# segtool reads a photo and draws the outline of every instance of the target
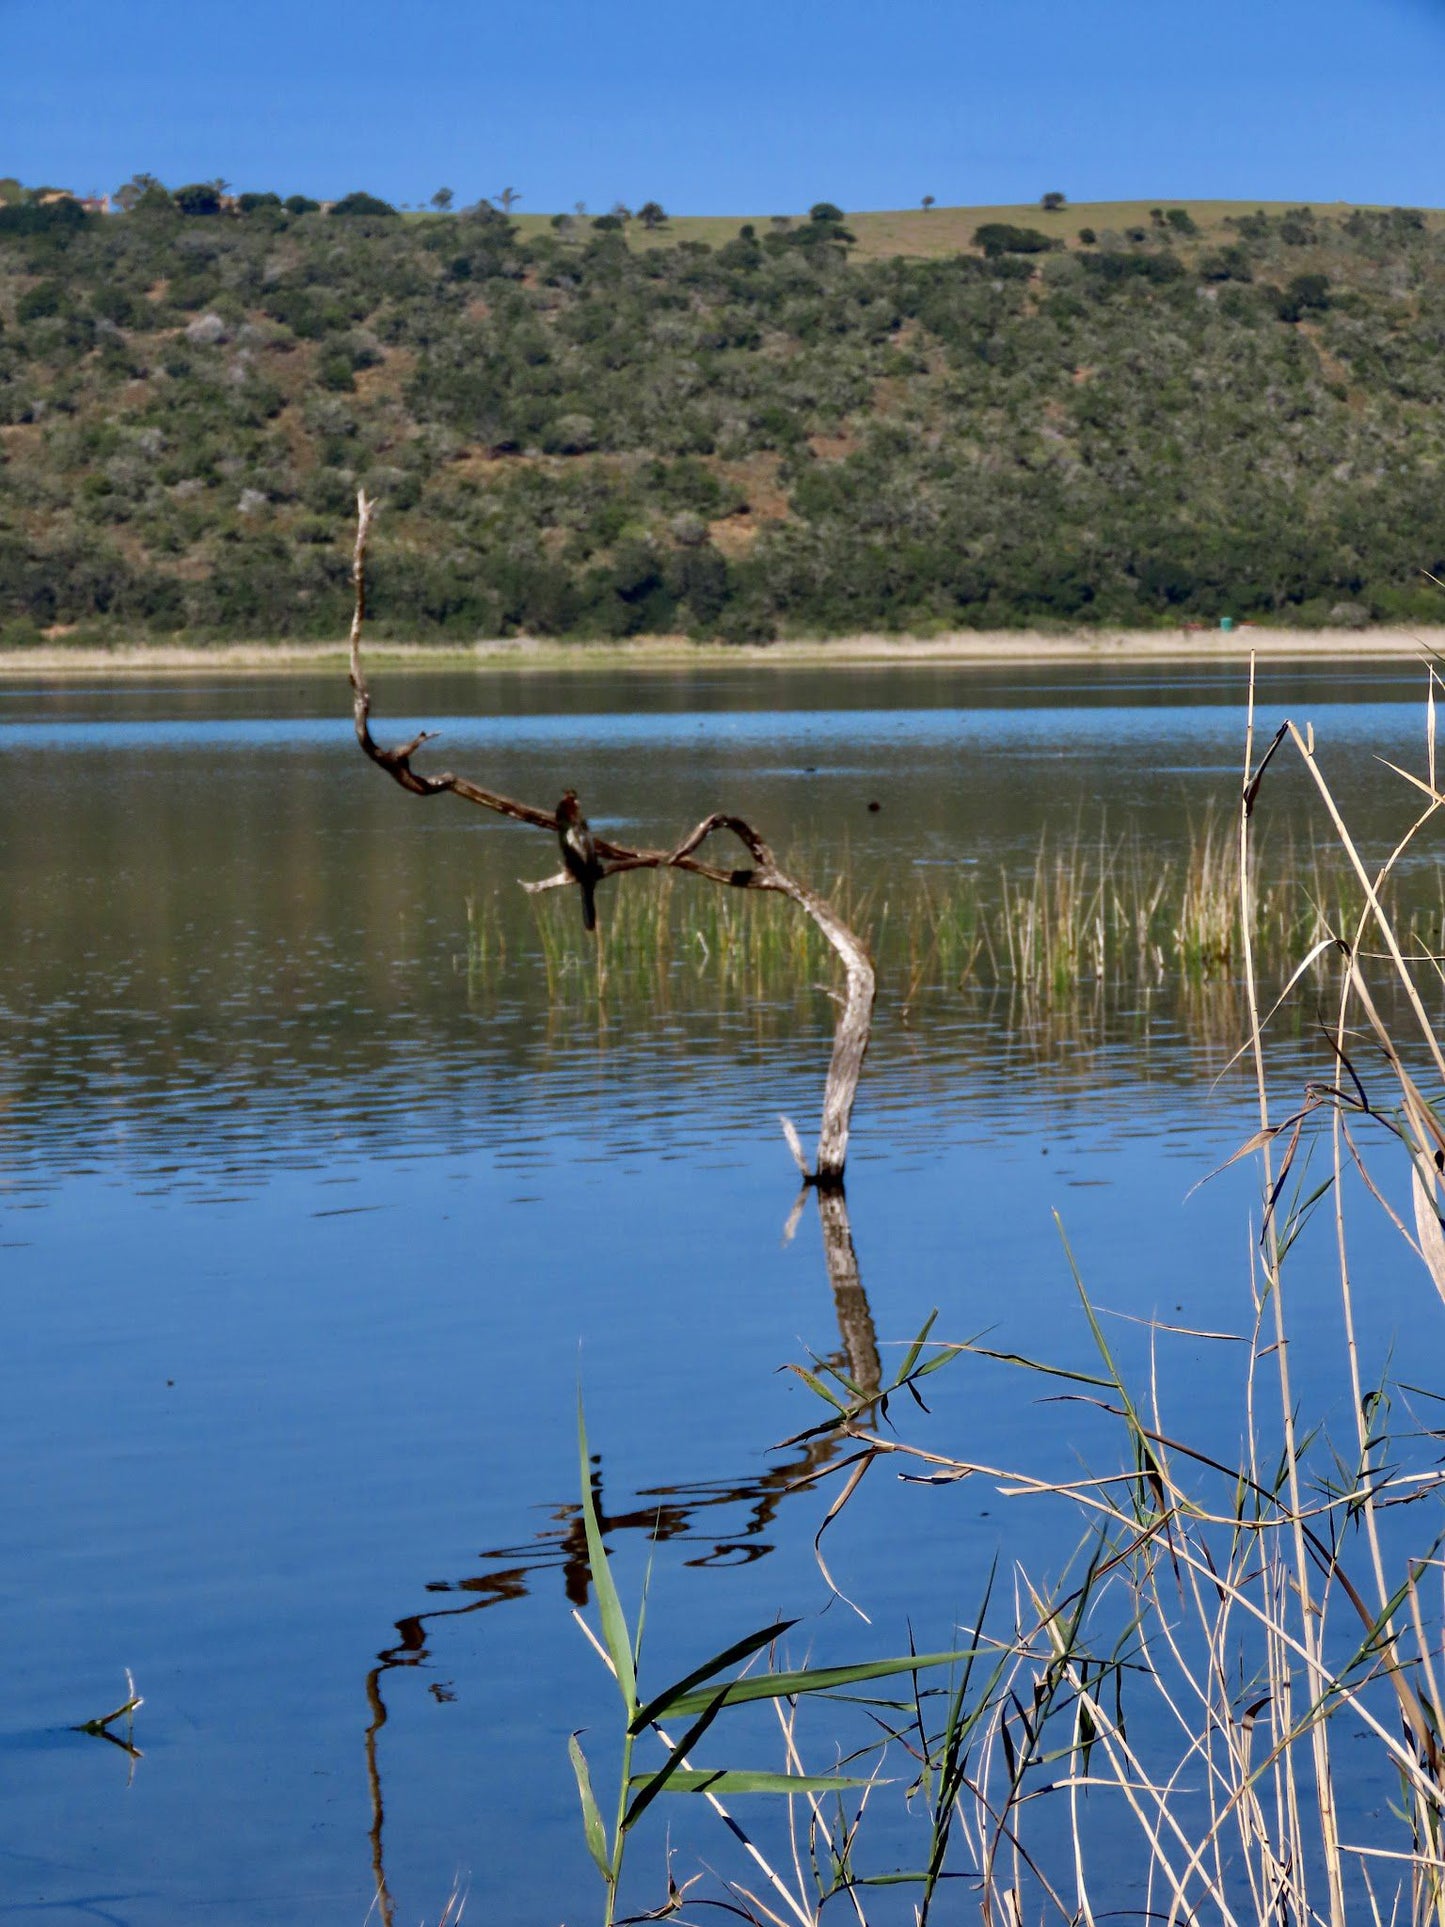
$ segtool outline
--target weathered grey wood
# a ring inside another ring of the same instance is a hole
[[[851,1378],[864,1397],[875,1397],[881,1387],[881,1366],[874,1323],[861,1276],[853,1240],[845,1194],[839,1185],[817,1188],[825,1259]]]
[[[837,1027],[825,1091],[815,1168],[804,1176],[823,1191],[842,1186],[852,1109],[870,1036],[876,980],[865,946],[826,899],[780,869],[767,841],[743,818],[717,811],[700,822],[672,849],[636,849],[593,834],[604,880],[637,870],[675,869],[725,887],[765,891],[785,896],[815,923],[845,967],[846,991]],[[448,771],[428,776],[412,769],[411,757],[436,735],[427,731],[392,749],[378,744],[370,733],[371,697],[360,656],[366,609],[366,557],[375,505],[363,492],[358,497],[358,518],[353,560],[354,609],[348,642],[355,732],[361,751],[411,794],[422,796],[447,794],[556,835],[556,813],[492,792]],[[724,832],[736,837],[750,860],[731,869],[701,860],[697,853],[712,836]],[[521,886],[533,893],[576,884],[565,869]]]

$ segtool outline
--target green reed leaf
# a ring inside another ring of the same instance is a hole
[[[607,1851],[605,1832],[600,1813],[592,1788],[589,1769],[576,1732],[569,1736],[568,1751],[576,1779],[582,1808],[586,1841],[590,1853],[605,1881],[610,1885],[613,1877]]]
[[[773,1772],[738,1770],[679,1769],[670,1778],[664,1790],[671,1793],[761,1794],[793,1795],[806,1792],[823,1792],[863,1787],[880,1783],[861,1778],[820,1775],[790,1775]],[[650,1776],[641,1775],[632,1777],[628,1785],[645,1785]]]
[[[638,1775],[629,1777],[629,1787],[641,1781],[641,1789],[621,1818],[622,1833],[628,1832],[657,1795],[666,1790],[677,1773],[686,1770],[684,1763],[689,1752],[701,1738],[720,1712],[725,1701],[720,1691],[678,1742],[672,1746],[668,1759],[658,1771],[650,1775]]]
[[[794,1364],[788,1367],[797,1376],[819,1397],[840,1413],[845,1413],[848,1409],[844,1402],[835,1396],[822,1382],[817,1376],[801,1366]]]
[[[895,1387],[899,1386],[909,1376],[921,1353],[938,1315],[938,1309],[936,1306],[928,1316],[906,1355],[894,1380]]]
[[[992,1648],[970,1648],[941,1653],[909,1656],[843,1666],[759,1674],[734,1681],[721,1692],[723,1704],[734,1704],[836,1690],[868,1681],[967,1661]],[[671,1709],[676,1716],[700,1712],[715,1696],[714,1689],[685,1694],[674,1702]]]
[[[741,1663],[798,1624],[799,1620],[795,1618],[775,1622],[746,1636],[690,1672],[655,1696],[633,1716],[627,1729],[635,1736],[653,1721],[673,1712],[683,1710],[680,1703],[683,1696],[727,1667]]]
[[[604,1639],[610,1656],[629,1720],[637,1708],[635,1671],[631,1640],[604,1546],[592,1491],[590,1457],[581,1392],[579,1386],[578,1403],[578,1431],[580,1462],[581,1498],[589,1563],[596,1591]]]

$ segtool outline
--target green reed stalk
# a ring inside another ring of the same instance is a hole
[[[1194,826],[1182,860],[1159,863],[1140,834],[1086,837],[1080,829],[1059,844],[1044,836],[1028,869],[990,877],[978,869],[911,866],[892,872],[885,887],[861,888],[846,866],[832,881],[831,896],[851,925],[865,933],[881,971],[902,984],[901,1003],[962,989],[1015,988],[1046,1008],[1066,1002],[1087,986],[1141,990],[1172,984],[1240,985],[1250,963],[1283,983],[1298,956],[1359,917],[1359,880],[1327,845],[1301,853],[1287,842],[1274,858],[1251,847],[1249,888],[1241,891],[1240,852],[1215,816],[1207,815]],[[795,998],[809,983],[833,981],[834,959],[816,928],[772,898],[698,889],[686,878],[651,873],[619,880],[602,892],[598,943],[583,943],[569,892],[531,900],[549,996],[590,993],[603,981],[624,992],[662,999],[684,986],[712,984],[724,998]],[[508,956],[508,927],[499,899],[467,899],[467,970],[479,988],[500,981]],[[1403,902],[1392,878],[1393,913],[1414,954],[1434,954],[1445,925],[1445,887],[1434,873]]]

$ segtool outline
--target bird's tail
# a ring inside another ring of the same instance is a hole
[[[596,930],[595,886],[587,879],[581,882],[582,910],[584,930],[590,933]]]

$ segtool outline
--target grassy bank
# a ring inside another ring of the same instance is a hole
[[[474,667],[561,670],[826,666],[830,668],[944,665],[1029,668],[1107,661],[1161,664],[1336,661],[1354,663],[1413,661],[1445,653],[1445,627],[1421,625],[1321,629],[1249,626],[1226,633],[1216,629],[958,632],[926,636],[846,635],[828,639],[787,639],[765,644],[732,645],[675,635],[577,643],[538,637],[377,643],[368,653],[379,666],[417,670]],[[334,670],[344,678],[347,654],[343,641],[267,641],[196,644],[165,640],[100,644],[90,637],[54,638],[23,648],[0,648],[0,678],[105,674],[311,673]]]

